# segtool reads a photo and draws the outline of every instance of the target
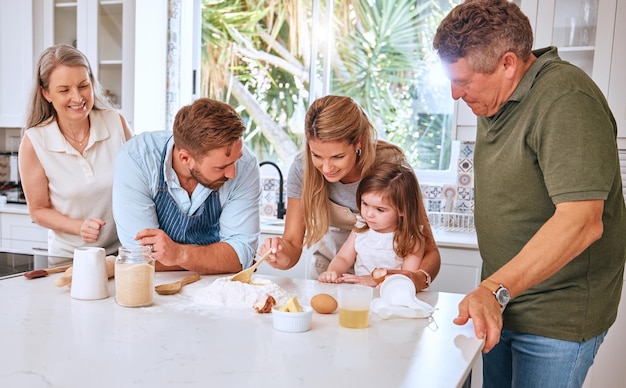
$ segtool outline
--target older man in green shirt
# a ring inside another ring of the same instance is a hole
[[[533,38],[529,21],[514,3],[503,0],[475,0],[458,5],[442,22],[433,41],[450,81],[453,99],[463,99],[479,118],[474,158],[475,180],[475,220],[480,252],[483,259],[482,284],[461,301],[456,323],[463,324],[472,319],[478,336],[485,338],[483,379],[485,387],[580,387],[607,331],[615,320],[621,292],[626,256],[626,217],[616,140],[616,122],[601,91],[583,71],[560,59],[555,46],[531,52]]]

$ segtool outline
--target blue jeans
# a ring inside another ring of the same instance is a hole
[[[518,388],[561,388],[573,388],[582,386],[588,371],[607,332],[581,343],[560,340],[508,330],[502,330],[500,342],[491,351],[483,355],[483,388],[503,388],[507,387]]]

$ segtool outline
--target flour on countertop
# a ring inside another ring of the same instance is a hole
[[[251,308],[257,301],[260,297],[264,297],[269,294],[276,300],[277,305],[284,305],[292,295],[275,283],[265,279],[253,279],[254,283],[250,284],[230,280],[230,276],[217,279],[207,287],[198,290],[195,296],[194,301],[199,304],[235,308]]]

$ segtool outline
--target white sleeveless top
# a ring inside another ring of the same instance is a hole
[[[401,269],[403,260],[397,255],[393,249],[393,244],[394,232],[384,233],[380,233],[368,228],[366,232],[356,233],[355,244],[355,250],[357,255],[354,267],[355,269],[355,275],[362,276],[371,274],[374,268],[379,267],[383,267],[389,269]]]
[[[125,142],[125,134],[119,112],[111,110],[93,110],[90,114],[90,135],[86,148],[82,154],[72,147],[62,134],[55,120],[44,126],[30,128],[25,133],[29,138],[48,179],[48,188],[52,207],[61,213],[75,219],[100,218],[107,223],[101,228],[98,240],[92,243],[85,243],[80,236],[57,232],[49,229],[48,238],[48,255],[72,258],[75,247],[90,246],[104,247],[108,255],[116,251],[119,246],[116,229],[112,213],[112,191],[114,158],[118,150]]]

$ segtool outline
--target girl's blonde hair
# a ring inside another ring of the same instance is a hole
[[[375,166],[367,175],[363,177],[357,189],[357,208],[361,211],[361,197],[367,193],[377,193],[393,208],[398,212],[394,238],[394,250],[399,257],[404,257],[413,252],[417,251],[424,243],[426,238],[422,230],[428,222],[422,200],[421,192],[417,178],[413,170],[409,167],[400,164],[390,163],[382,163]],[[368,225],[356,228],[355,232],[363,232],[369,229]]]
[[[402,150],[397,146],[381,141],[377,141],[377,133],[366,114],[357,103],[349,97],[331,95],[315,100],[307,112],[305,120],[305,129],[306,141],[305,150],[306,164],[304,170],[302,201],[306,233],[304,242],[309,247],[320,240],[328,231],[330,223],[328,183],[321,172],[314,166],[308,141],[315,139],[321,141],[345,142],[350,145],[357,145],[360,141],[361,147],[357,152],[357,168],[362,175],[367,173],[375,163],[385,160],[390,160],[400,162],[405,159]]]
[[[45,49],[40,55],[35,70],[34,76],[35,80],[32,86],[25,129],[37,126],[42,123],[46,123],[55,116],[56,112],[52,104],[47,101],[42,94],[42,90],[48,90],[50,81],[50,76],[54,69],[61,65],[72,67],[84,67],[87,71],[91,83],[94,96],[94,110],[105,109],[114,109],[102,91],[100,84],[95,78],[87,58],[84,54],[72,46],[65,44],[59,44]]]

